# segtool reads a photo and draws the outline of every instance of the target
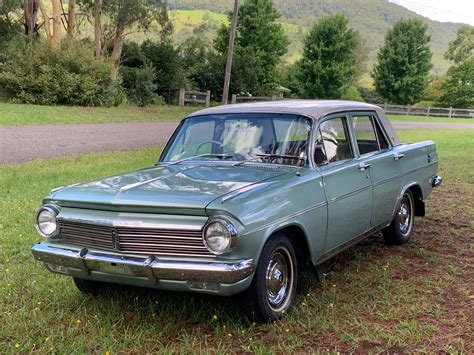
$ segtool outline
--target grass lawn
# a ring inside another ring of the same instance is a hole
[[[417,349],[423,352],[470,352],[474,349],[472,311],[474,276],[472,272],[473,240],[474,133],[470,132],[434,131],[401,131],[400,135],[405,142],[432,139],[437,143],[440,160],[440,173],[444,179],[443,185],[427,200],[427,217],[417,220],[412,242],[398,247],[387,247],[379,237],[374,237],[340,255],[330,262],[330,275],[320,284],[310,272],[303,275],[295,307],[282,321],[268,325],[249,324],[232,305],[230,299],[129,288],[113,289],[95,298],[81,294],[69,278],[48,273],[41,263],[34,261],[29,248],[40,239],[34,229],[34,215],[42,198],[53,187],[91,179],[149,165],[155,161],[160,149],[152,148],[129,152],[95,154],[0,167],[0,213],[0,353],[29,352],[93,352],[102,353],[167,351],[171,352],[224,351],[240,352],[343,351],[376,352],[380,351],[401,352]]]
[[[186,115],[196,110],[196,107],[160,106],[141,107],[124,105],[125,106],[107,108],[56,106],[47,106],[29,105],[5,103],[0,103],[0,125],[16,125],[61,124],[125,122],[136,121],[179,121]]]
[[[46,106],[28,105],[5,103],[0,102],[0,125],[23,125],[56,124],[99,123],[141,121],[175,121],[180,120],[188,114],[203,107],[189,107],[181,108],[177,106],[140,107],[124,105],[119,107],[105,108],[57,106]],[[469,123],[474,121],[469,119],[455,118],[440,118],[417,116],[410,116],[390,115],[390,120],[395,121],[434,122]]]

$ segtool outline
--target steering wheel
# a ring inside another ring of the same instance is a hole
[[[199,145],[195,151],[194,155],[195,154],[197,155],[202,146],[206,145],[207,144],[216,144],[220,147],[223,147],[223,143],[213,140],[209,140],[211,141],[206,141],[200,144]]]

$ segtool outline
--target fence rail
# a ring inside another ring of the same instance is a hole
[[[251,102],[266,101],[270,101],[283,100],[284,98],[280,96],[276,96],[276,95],[265,97],[267,96],[238,96],[234,93],[231,98],[231,102],[232,104],[244,102]]]
[[[185,106],[186,103],[203,104],[204,104],[206,108],[210,106],[210,100],[211,92],[209,91],[204,92],[194,91],[186,91],[183,87],[179,92],[179,106]]]
[[[376,105],[382,106],[387,114],[402,115],[413,115],[422,116],[437,117],[460,118],[474,118],[474,108],[463,109],[450,107],[449,108],[433,107],[424,107],[405,105],[394,105],[385,103]]]

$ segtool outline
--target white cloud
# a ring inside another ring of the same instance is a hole
[[[455,22],[466,23],[474,26],[474,0],[396,0],[388,0],[391,2],[405,7],[417,13],[436,21],[447,22]]]

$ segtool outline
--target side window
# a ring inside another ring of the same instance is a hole
[[[358,148],[361,155],[385,149],[389,146],[388,145],[376,120],[374,116],[368,115],[352,115],[352,121],[357,143]]]
[[[316,140],[315,157],[315,162],[319,165],[353,158],[353,155],[351,147],[345,118],[336,118],[325,121],[320,125]]]

